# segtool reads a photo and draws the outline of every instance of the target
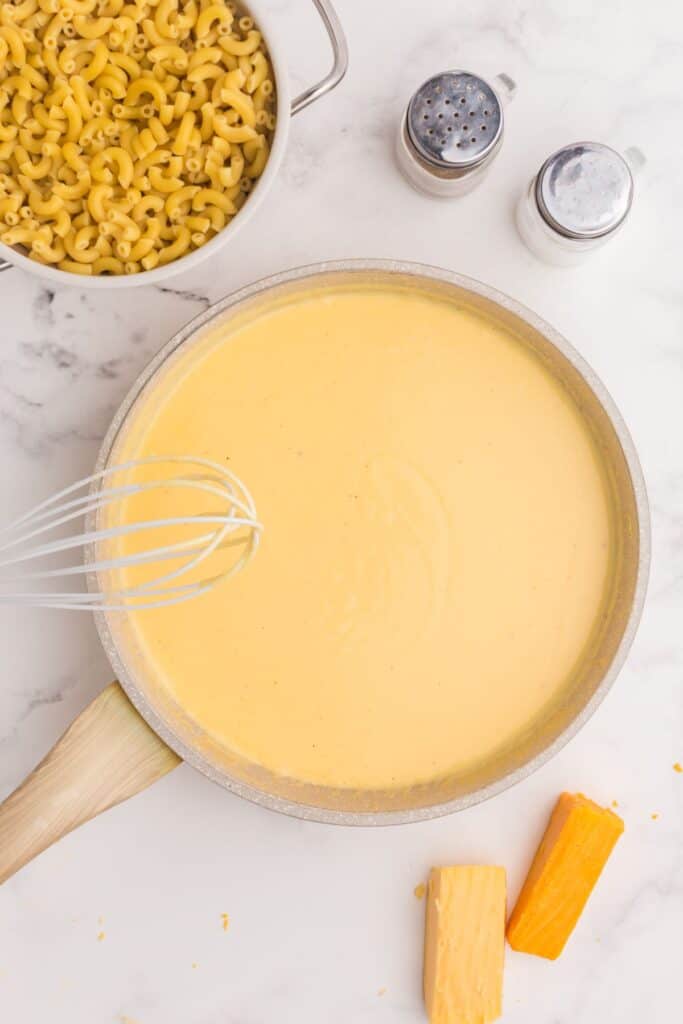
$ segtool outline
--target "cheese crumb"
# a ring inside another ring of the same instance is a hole
[[[424,897],[426,892],[426,887],[424,883],[420,883],[414,887],[414,894],[417,899],[421,901]]]
[[[229,914],[225,913],[222,913],[221,916],[222,927],[224,931],[227,931],[230,923]]]
[[[683,773],[683,767],[679,762],[675,762],[673,766],[674,771],[678,773]]]

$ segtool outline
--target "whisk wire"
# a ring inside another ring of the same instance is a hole
[[[42,502],[0,530],[1,544],[0,570],[83,548],[86,559],[77,565],[26,572],[18,576],[0,578],[3,585],[86,575],[92,588],[84,592],[0,592],[0,603],[71,609],[129,610],[164,606],[198,596],[243,569],[258,548],[262,526],[257,517],[254,500],[242,481],[230,470],[211,460],[189,456],[154,456],[109,467],[75,483]],[[117,504],[134,495],[159,490],[186,490],[226,502],[227,507],[219,512],[176,515],[86,530],[81,533],[25,548],[29,542],[83,518],[88,526],[104,508]],[[112,558],[100,558],[96,553],[102,544],[146,531],[202,526],[215,525],[216,529],[169,544],[162,544]],[[181,565],[148,581],[103,592],[99,587],[101,573],[113,573],[130,567],[183,558]],[[125,474],[153,464],[191,466],[201,472],[105,487],[103,483],[113,475]],[[239,546],[243,550],[232,564],[211,576],[178,585],[175,581],[194,572],[217,551]],[[71,497],[87,487],[88,494]]]

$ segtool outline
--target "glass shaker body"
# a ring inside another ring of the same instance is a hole
[[[646,163],[643,154],[635,148],[628,149],[623,156],[611,148],[599,143],[576,143],[559,150],[548,158],[520,197],[516,209],[516,224],[520,236],[529,250],[541,261],[560,266],[578,265],[617,234],[625,224],[632,206],[634,189],[633,176]]]
[[[425,82],[412,97],[400,121],[396,138],[396,157],[399,168],[412,186],[424,194],[440,198],[453,198],[465,195],[481,183],[500,148],[503,137],[503,106],[514,96],[516,85],[505,73],[494,78],[495,86],[469,72],[453,70],[438,74]]]

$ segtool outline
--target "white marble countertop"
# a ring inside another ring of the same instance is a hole
[[[139,370],[176,328],[216,299],[259,276],[318,259],[357,256],[393,257],[438,264],[481,279],[527,303],[564,333],[600,374],[625,416],[640,452],[653,507],[653,567],[645,616],[628,662],[609,697],[579,736],[543,770],[493,801],[451,818],[402,828],[347,830],[289,820],[238,800],[184,766],[153,788],[67,837],[0,889],[0,1018],[13,1024],[273,1024],[416,1024],[423,1019],[420,985],[423,908],[412,891],[434,862],[488,861],[506,864],[513,898],[551,806],[561,788],[582,789],[603,803],[617,799],[627,830],[569,947],[556,964],[508,952],[504,1020],[509,1024],[663,1023],[674,1019],[680,1004],[680,932],[683,915],[683,778],[671,769],[683,756],[683,401],[683,297],[680,267],[680,143],[683,15],[674,0],[657,0],[645,10],[633,0],[518,0],[507,4],[337,0],[352,51],[350,75],[334,94],[294,119],[285,166],[256,218],[219,259],[168,286],[107,295],[48,289],[16,270],[0,277],[0,473],[3,518],[89,471],[108,420]],[[9,793],[111,674],[88,617],[1,610],[2,682],[0,689],[0,791]],[[400,179],[392,161],[392,135],[406,95],[430,73],[452,65],[510,74],[519,82],[503,149],[485,186],[465,199],[445,202],[422,198]],[[577,137],[643,147],[650,159],[630,225],[580,270],[556,270],[536,262],[518,242],[511,218],[515,198],[545,154]],[[263,0],[283,38],[295,87],[309,84],[328,61],[321,28],[308,0]],[[223,911],[232,919],[227,933],[220,926]]]

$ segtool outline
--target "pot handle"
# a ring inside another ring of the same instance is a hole
[[[0,884],[58,839],[103,811],[135,795],[174,768],[181,760],[151,729],[137,712],[118,683],[112,683],[79,715],[45,758],[26,779],[0,806]]]
[[[307,89],[293,100],[291,108],[292,116],[336,87],[341,81],[346,73],[348,66],[348,47],[344,31],[334,8],[330,0],[314,0],[315,5],[321,17],[326,29],[331,43],[333,54],[333,65],[331,70],[321,81]]]

